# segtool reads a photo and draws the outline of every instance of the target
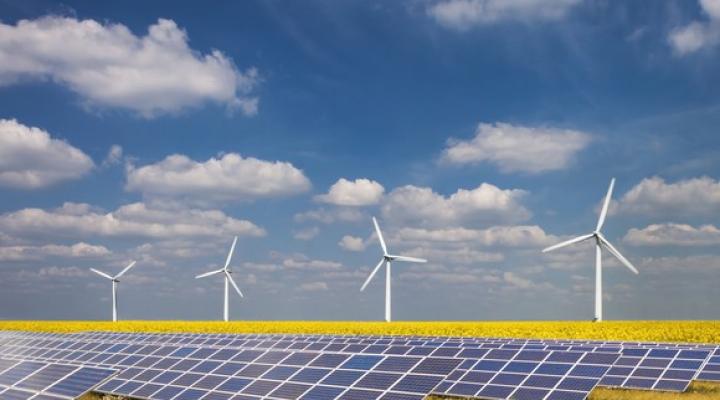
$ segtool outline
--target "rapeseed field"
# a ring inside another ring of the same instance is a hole
[[[712,343],[720,343],[720,321],[611,321],[599,323],[585,322],[447,322],[334,322],[312,321],[244,321],[228,322],[206,321],[128,321],[118,322],[74,321],[0,321],[0,330],[16,330],[54,332],[105,331],[163,333],[181,332],[196,333],[269,333],[364,335],[407,335],[440,336],[509,337],[515,338],[578,339],[644,341]]]

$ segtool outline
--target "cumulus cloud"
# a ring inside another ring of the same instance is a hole
[[[71,245],[63,245],[51,244],[40,246],[0,246],[0,261],[12,261],[35,260],[43,259],[49,257],[85,257],[92,258],[106,256],[111,254],[110,250],[103,246],[93,245],[82,242]]]
[[[339,246],[345,250],[354,252],[358,252],[362,251],[366,248],[368,243],[362,238],[349,235],[344,235],[338,243]]]
[[[123,154],[123,148],[119,145],[112,145],[108,152],[107,156],[103,161],[102,165],[106,167],[115,165],[119,164],[122,160]]]
[[[704,225],[697,228],[687,224],[666,223],[664,224],[653,224],[641,229],[633,228],[628,231],[622,240],[632,245],[646,245],[650,246],[665,245],[693,246],[712,245],[720,244],[720,229],[712,225]]]
[[[493,262],[499,262],[504,260],[504,255],[496,252],[488,252],[476,249],[468,246],[460,247],[447,248],[427,246],[420,246],[403,250],[401,253],[405,255],[427,259],[431,263],[470,264]]]
[[[536,247],[545,246],[556,242],[558,238],[548,234],[538,226],[530,226],[519,225],[515,226],[496,226],[485,229],[471,229],[462,227],[435,229],[413,228],[402,228],[393,236],[394,240],[404,243],[423,243],[427,242],[442,243],[471,243],[484,246],[525,247]]]
[[[535,20],[553,21],[563,18],[571,8],[580,2],[580,0],[446,0],[435,3],[426,10],[432,18],[445,27],[462,31],[467,30],[475,26],[488,25],[508,20],[530,21]]]
[[[312,227],[298,231],[296,231],[293,235],[294,238],[300,240],[310,240],[316,237],[320,232],[319,228],[317,227]]]
[[[653,177],[644,179],[622,196],[614,206],[614,211],[651,215],[716,215],[720,210],[720,182],[710,177],[702,177],[683,180],[673,183],[666,183],[664,179],[659,177]]]
[[[398,188],[389,193],[382,207],[382,213],[385,218],[401,222],[429,226],[460,226],[475,222],[510,221],[527,220],[532,213],[519,203],[527,192],[517,189],[510,189],[504,190],[486,182],[472,190],[460,189],[447,197],[435,192],[430,188],[409,185]]]
[[[159,197],[188,200],[197,203],[243,201],[264,198],[290,195],[305,192],[311,188],[310,182],[303,172],[288,162],[274,161],[266,161],[250,157],[245,158],[235,153],[229,153],[217,158],[213,157],[203,162],[195,161],[184,155],[177,154],[169,156],[157,163],[139,167],[129,166],[128,171],[126,190],[140,192],[147,197]]]
[[[0,86],[29,80],[38,81],[50,80],[66,87],[80,95],[88,105],[126,109],[148,117],[166,113],[173,113],[189,107],[196,107],[207,102],[222,104],[248,115],[257,114],[258,98],[252,94],[259,81],[257,69],[251,68],[244,72],[239,71],[231,59],[217,49],[205,54],[190,48],[187,33],[172,20],[162,19],[151,25],[144,36],[137,36],[122,24],[101,23],[96,21],[54,16],[49,16],[33,20],[21,20],[14,25],[0,24]]]
[[[320,281],[316,282],[312,282],[304,283],[299,286],[299,290],[307,292],[324,291],[328,290],[328,286],[326,282]]]
[[[312,259],[302,254],[296,254],[286,258],[282,262],[282,266],[287,269],[293,270],[314,271],[327,271],[338,270],[342,268],[342,264],[338,262],[325,260],[318,260]]]
[[[66,203],[63,206],[49,211],[37,208],[27,208],[16,211],[0,214],[0,230],[20,236],[91,237],[99,236],[108,237],[134,237],[157,238],[241,236],[265,236],[265,231],[251,222],[233,218],[218,210],[203,210],[188,208],[163,208],[159,206],[142,203],[134,203],[122,206],[114,211],[106,213],[95,209],[86,204]]]
[[[28,189],[42,188],[63,181],[80,178],[93,168],[94,164],[90,157],[80,150],[61,140],[52,138],[49,133],[39,128],[26,126],[13,119],[0,119],[0,186]]]
[[[361,211],[353,208],[341,207],[340,208],[328,209],[322,208],[295,214],[293,218],[297,222],[315,221],[327,224],[331,224],[337,222],[356,222],[370,218],[367,215]]]
[[[341,177],[338,181],[331,186],[327,194],[315,196],[315,200],[321,202],[341,206],[364,206],[376,204],[380,201],[384,192],[384,187],[376,181],[362,178],[351,181]]]
[[[563,169],[569,166],[578,152],[586,147],[591,142],[591,136],[586,133],[574,130],[539,127],[530,127],[513,125],[505,123],[488,124],[480,123],[476,131],[475,136],[472,140],[461,140],[451,139],[442,155],[442,160],[452,164],[473,164],[485,162],[495,165],[503,172],[519,172],[538,173]]]
[[[720,43],[720,0],[700,0],[699,2],[702,10],[708,18],[707,22],[694,21],[687,25],[673,29],[668,36],[668,41],[675,54],[679,56],[687,55],[695,52],[703,48],[711,47]]]

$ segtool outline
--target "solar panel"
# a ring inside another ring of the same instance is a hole
[[[618,387],[632,389],[657,390],[681,392],[685,391],[711,353],[711,350],[699,349],[666,349],[628,348],[622,350],[622,355],[602,379],[600,385]]]
[[[699,380],[709,381],[720,382],[720,348],[717,348],[703,366],[700,372],[695,378]]]
[[[619,356],[620,354],[575,352],[560,350],[504,350],[497,349],[484,352],[465,353],[469,358],[434,390],[437,394],[498,399],[584,399],[597,384],[605,373]]]
[[[0,359],[0,378],[2,382],[0,386],[0,398],[5,399],[74,399],[81,396],[115,373],[115,370],[61,364],[30,361],[23,361]]]

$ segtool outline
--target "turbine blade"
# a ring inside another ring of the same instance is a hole
[[[547,252],[573,244],[586,240],[593,237],[595,235],[593,234],[586,234],[588,235],[583,235],[563,242],[553,245],[542,250],[543,253]]]
[[[368,277],[361,288],[361,291],[365,291],[364,290],[369,283],[376,274],[382,265],[385,260],[383,257]]]
[[[108,274],[105,273],[96,269],[92,268],[90,268],[90,270],[99,275],[108,279],[113,280],[113,277]]]
[[[596,231],[600,231],[604,223],[606,218],[609,205],[613,190],[615,181],[615,178],[612,178],[603,204],[596,229]]]
[[[384,255],[387,255],[387,248],[384,240],[379,226],[377,221],[375,217],[372,217],[374,225],[378,238],[378,239],[383,250]]]
[[[237,241],[237,236],[235,236],[230,250],[226,259],[225,267],[222,269],[227,270],[232,258]]]
[[[620,252],[606,239],[601,235],[599,235],[600,240],[610,253],[614,255],[617,259],[635,274],[639,274],[639,272]]]
[[[417,263],[425,263],[428,261],[425,259],[417,258],[413,257],[396,255],[391,255],[390,257],[395,261],[399,261]]]
[[[121,277],[122,276],[133,267],[136,263],[136,261],[133,261],[119,273],[113,278],[116,279],[117,279]]]
[[[229,281],[235,290],[239,295],[241,298],[245,298],[244,297],[242,293],[237,285],[231,276],[228,272],[225,272],[226,275]]]
[[[205,273],[201,274],[196,276],[196,279],[202,278],[225,272],[224,268],[219,270],[212,271]]]

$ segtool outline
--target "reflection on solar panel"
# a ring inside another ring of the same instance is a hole
[[[48,399],[74,399],[86,393],[117,371],[109,369],[77,366],[43,362],[0,359],[0,399],[31,399],[35,400]]]
[[[93,332],[67,335],[42,333],[0,332],[0,356],[30,361],[60,361],[64,363],[116,368],[122,372],[100,386],[101,391],[146,399],[253,399],[266,398],[288,400],[293,399],[406,400],[419,399],[432,392],[503,399],[510,397],[521,399],[583,399],[597,383],[651,390],[684,390],[701,365],[706,378],[717,376],[719,363],[720,354],[710,357],[718,346],[606,341],[375,336],[182,334],[152,334]]]

